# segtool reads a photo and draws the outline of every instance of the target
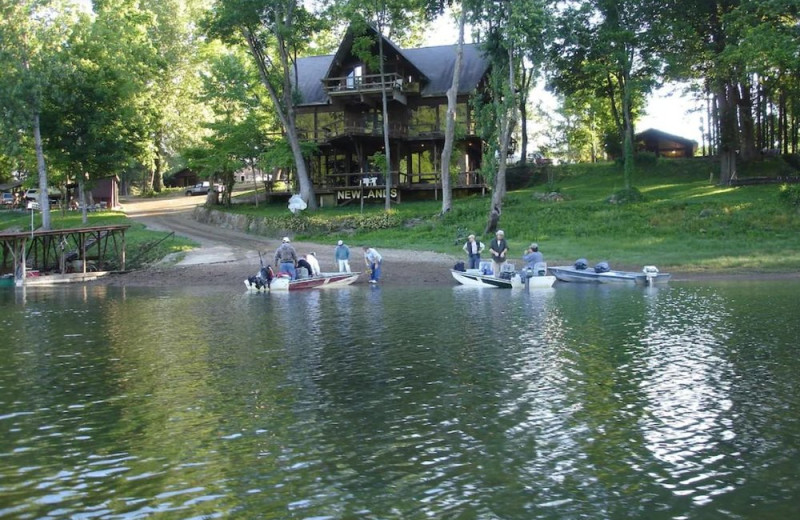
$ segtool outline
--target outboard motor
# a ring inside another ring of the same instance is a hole
[[[659,271],[656,266],[648,265],[650,266],[644,266],[643,271],[645,275],[647,285],[652,285],[654,280],[658,275]]]

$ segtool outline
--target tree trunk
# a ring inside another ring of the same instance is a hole
[[[466,16],[466,9],[462,9],[459,19],[459,31],[453,75],[451,86],[447,93],[448,104],[447,108],[444,145],[441,157],[442,203],[441,215],[444,215],[452,209],[452,188],[449,169],[455,140],[455,127],[457,112],[457,99],[463,55],[464,32]]]
[[[507,94],[509,99],[495,102],[503,103],[501,122],[499,163],[494,185],[488,223],[484,232],[488,234],[496,230],[502,210],[503,201],[507,191],[506,180],[507,158],[511,134],[515,124],[517,104],[514,89],[515,84],[514,77],[513,50],[508,48],[508,77]]]
[[[156,153],[154,161],[153,187],[153,191],[157,193],[161,192],[163,188],[163,168],[162,153],[160,143],[160,132],[156,144]]]
[[[35,148],[36,155],[40,195],[39,196],[39,202],[42,219],[42,229],[47,230],[51,229],[50,209],[48,191],[48,182],[42,143],[39,112],[33,114],[33,128]]]
[[[526,71],[523,63],[521,66],[521,85],[519,101],[521,141],[520,152],[520,164],[525,165],[527,161],[528,140],[527,129],[528,128],[527,121],[528,117],[527,108],[528,97],[533,77],[533,69]]]
[[[734,91],[737,95],[737,102],[739,117],[739,123],[741,130],[741,148],[740,155],[743,161],[748,161],[755,159],[758,155],[755,142],[755,130],[752,106],[752,101],[751,88],[749,84],[739,84],[737,89]]]
[[[380,65],[382,100],[384,151],[385,159],[384,164],[385,210],[391,210],[391,187],[392,183],[391,164],[391,148],[389,130],[389,115],[388,110],[387,87],[385,71],[383,40],[383,24],[382,22],[378,24],[379,61]]]
[[[727,82],[721,82],[716,89],[716,97],[719,114],[720,134],[720,172],[719,185],[729,185],[731,181],[736,178],[737,170],[736,158],[738,146],[738,133],[736,111],[733,94],[734,86]]]
[[[631,191],[632,185],[632,179],[635,167],[634,160],[632,111],[630,78],[628,69],[626,68],[621,75],[622,83],[622,106],[624,121],[623,150],[624,160],[624,188]]]
[[[85,182],[84,178],[85,176],[82,172],[78,177],[78,181],[79,203],[81,210],[81,220],[84,225],[88,224],[88,216],[86,195],[85,188]]]

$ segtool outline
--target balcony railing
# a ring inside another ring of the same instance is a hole
[[[351,76],[327,78],[323,79],[323,85],[329,96],[360,94],[388,92],[394,91],[407,92],[411,90],[413,84],[405,82],[401,75],[394,73],[388,73],[383,75],[379,74],[358,76]]]

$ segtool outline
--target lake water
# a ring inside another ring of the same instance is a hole
[[[326,292],[256,295],[233,289],[80,287],[0,291],[0,518],[296,518],[329,519],[442,518],[477,519],[787,519],[800,517],[800,282],[754,283],[675,283],[663,288],[563,285],[530,293],[462,288],[354,287]]]

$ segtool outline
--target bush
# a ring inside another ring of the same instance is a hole
[[[613,204],[623,204],[641,202],[645,200],[644,196],[636,187],[632,187],[629,189],[623,189],[616,192],[607,199],[607,202]]]
[[[779,199],[784,203],[795,208],[800,208],[800,184],[782,184],[779,189]]]

